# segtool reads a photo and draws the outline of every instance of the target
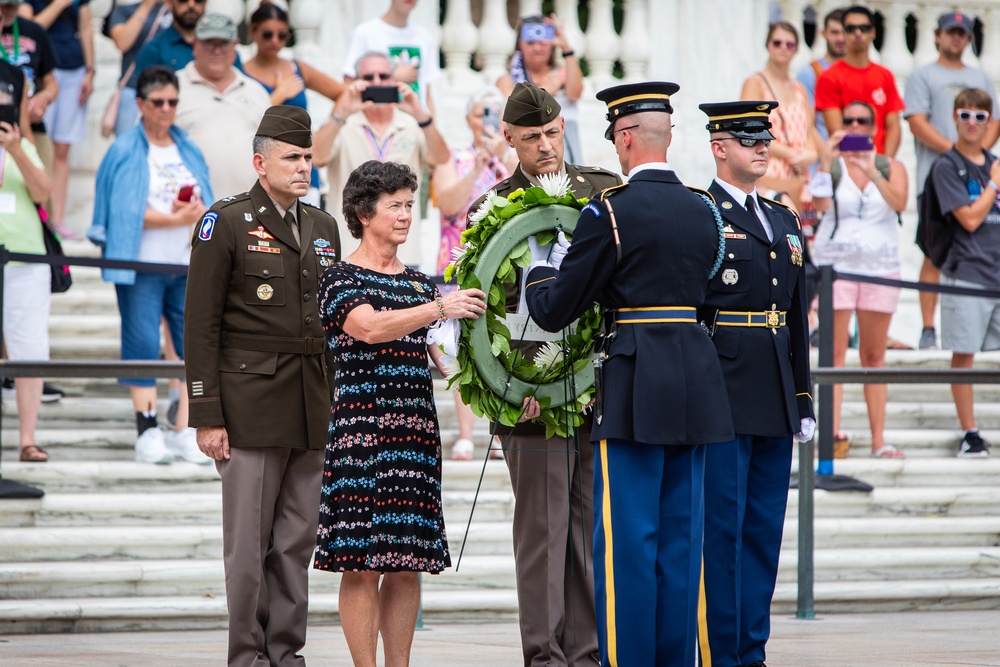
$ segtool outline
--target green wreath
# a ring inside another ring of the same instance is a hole
[[[505,286],[516,281],[516,267],[526,269],[532,260],[527,237],[534,235],[541,246],[552,244],[559,228],[569,235],[575,227],[579,211],[589,200],[576,198],[569,189],[568,177],[543,178],[543,186],[516,190],[503,199],[491,191],[482,206],[470,219],[475,223],[462,234],[463,251],[446,270],[444,276],[447,282],[456,281],[461,289],[478,288],[487,293],[487,311],[478,320],[462,320],[457,356],[457,369],[449,378],[449,388],[457,383],[462,400],[478,415],[507,426],[517,425],[525,395],[534,395],[542,410],[538,419],[545,427],[547,437],[568,437],[575,427],[583,424],[583,409],[592,402],[594,374],[591,359],[601,329],[602,309],[595,304],[580,317],[575,327],[564,330],[561,342],[547,342],[534,359],[525,359],[518,349],[511,350],[511,332],[505,324]]]

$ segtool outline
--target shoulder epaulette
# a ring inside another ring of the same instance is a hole
[[[603,201],[606,197],[620,190],[628,185],[628,182],[624,182],[607,188],[602,191],[599,196],[599,200]]]
[[[759,195],[761,199],[766,201],[777,205],[787,210],[794,218],[796,222],[798,229],[801,230],[801,222],[798,214],[795,209],[779,201],[765,197]]]
[[[591,173],[607,175],[614,177],[617,177],[617,174],[609,170],[600,167],[592,166],[582,166],[574,165],[579,172],[584,173]]]
[[[709,198],[713,203],[717,203],[717,202],[713,195],[707,190],[699,188],[692,186],[686,186],[689,190],[697,194],[702,195]]]
[[[221,209],[226,207],[237,202],[245,201],[249,199],[249,192],[245,192],[240,194],[226,197],[222,199],[217,203],[217,207]]]

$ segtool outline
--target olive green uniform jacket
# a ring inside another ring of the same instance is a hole
[[[325,268],[340,259],[341,247],[335,220],[324,211],[297,203],[301,247],[259,182],[249,192],[214,203],[194,232],[186,296],[185,325],[185,362],[190,403],[189,426],[225,426],[231,447],[275,447],[318,449],[326,447],[332,391],[329,358],[317,305],[317,284]]]

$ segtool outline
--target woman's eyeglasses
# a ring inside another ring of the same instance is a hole
[[[874,27],[872,24],[865,24],[861,25],[844,25],[843,28],[845,33],[849,34],[853,34],[857,32],[861,33],[866,34],[872,31]]]
[[[261,37],[266,41],[271,41],[276,37],[281,42],[285,42],[289,39],[290,33],[287,31],[281,31],[265,30],[261,32]]]
[[[387,81],[391,80],[393,76],[392,73],[386,73],[383,72],[379,73],[373,73],[365,74],[360,77],[367,82],[371,82],[375,81],[376,77],[381,81]]]
[[[986,111],[976,111],[964,109],[958,109],[958,120],[963,123],[969,123],[974,121],[977,124],[984,124],[989,120],[990,114]]]
[[[864,127],[872,125],[873,121],[871,118],[865,117],[844,117],[843,122],[844,126],[848,126],[854,124]]]
[[[771,41],[771,46],[776,49],[779,49],[783,47],[788,50],[795,50],[797,47],[797,41],[784,41],[775,39]]]
[[[171,108],[175,108],[178,106],[179,100],[178,98],[174,98],[170,99],[147,99],[148,102],[152,104],[156,108],[161,110],[166,104]]]

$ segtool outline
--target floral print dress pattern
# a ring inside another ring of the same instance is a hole
[[[325,461],[314,568],[331,571],[417,571],[438,573],[451,564],[441,504],[441,443],[426,350],[427,327],[386,343],[369,345],[346,334],[342,327],[351,310],[366,303],[378,311],[402,309],[435,300],[438,291],[428,276],[408,268],[396,275],[383,274],[341,261],[327,269],[320,282],[319,305],[328,344],[336,361],[335,389]]]

